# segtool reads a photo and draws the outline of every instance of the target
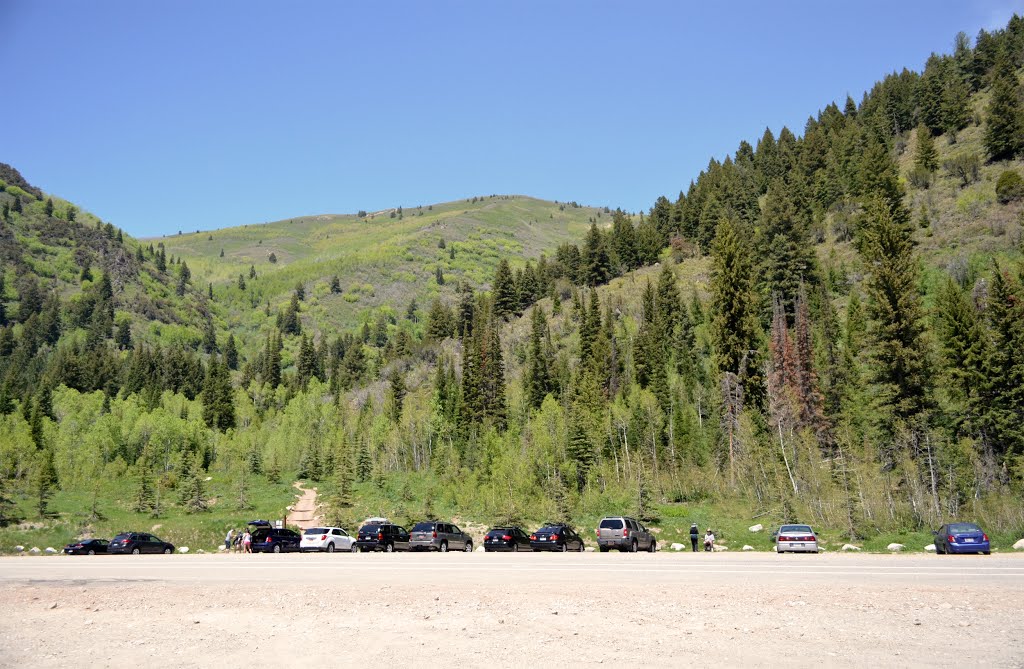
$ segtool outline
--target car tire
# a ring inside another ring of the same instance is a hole
[[[649,553],[655,553],[657,549],[656,544],[656,543],[653,539],[650,543],[648,550]]]
[[[513,544],[511,551],[512,552],[517,552],[519,551],[518,544]]]
[[[467,541],[465,544],[464,548],[464,552],[469,553],[473,552],[473,546],[472,541]]]
[[[133,548],[132,551],[131,551],[133,555],[137,555],[141,554],[141,550],[140,549],[136,547],[137,548]]]
[[[633,540],[630,546],[630,547],[629,551],[632,553],[636,553],[638,550],[638,544],[636,540]]]
[[[562,552],[564,553],[568,551],[568,547],[567,543],[563,543],[560,548],[560,552]]]
[[[391,543],[389,543],[384,546],[384,552],[390,553],[394,552],[394,545]]]
[[[165,547],[163,551],[164,554],[170,554],[172,553],[172,549],[168,547]]]
[[[581,541],[577,552],[579,552],[581,553],[585,551],[585,547],[582,541]]]
[[[279,544],[275,544],[272,549],[274,553],[280,553],[281,551],[281,545]]]
[[[443,541],[442,541],[439,547],[439,552],[448,552],[448,546],[447,542]]]
[[[336,550],[333,543],[329,543],[325,552],[332,553]]]
[[[358,547],[354,544],[352,544],[349,549],[350,552],[355,553],[359,551]]]
[[[88,553],[88,555],[95,555],[95,551],[93,550],[89,550]]]

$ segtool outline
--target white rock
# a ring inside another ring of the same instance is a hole
[[[773,545],[772,547],[772,551],[775,552],[777,552],[777,545]]]
[[[586,552],[594,552],[595,548],[591,546],[587,546],[584,550]]]
[[[219,545],[217,550],[222,552],[228,549],[223,545]]]
[[[197,554],[204,554],[207,552],[203,549],[198,549],[197,552]],[[223,548],[223,546],[220,547]]]
[[[208,476],[207,478],[206,476],[204,480],[207,481],[207,482],[212,480],[212,476]]]
[[[37,555],[41,553],[41,550],[37,547],[32,547],[28,552],[33,555]]]
[[[177,552],[184,554],[189,552],[189,548],[187,547],[179,547]]]
[[[21,545],[16,545],[14,548],[15,552],[19,553],[24,552],[25,548]]]
[[[717,552],[725,552],[729,550],[727,546],[717,544],[715,545],[714,546],[714,551]]]
[[[1024,550],[1024,539],[1022,539],[1017,541],[1017,542],[1013,544],[1013,549],[1016,550]],[[17,546],[16,549],[17,551]]]
[[[748,545],[744,545],[742,548],[743,551],[753,551],[754,549],[752,546]]]
[[[680,543],[672,543],[670,546],[671,550],[676,551],[680,551],[685,550],[685,545]]]
[[[483,546],[480,546],[475,549],[475,552],[485,552],[485,550]]]
[[[894,552],[898,552],[904,549],[904,544],[895,543],[891,543],[887,546],[887,550]]]
[[[757,524],[748,528],[750,532],[759,532],[763,530],[763,525],[759,524]]]
[[[858,547],[854,545],[850,544],[844,544],[841,549],[843,551],[859,551],[862,550]]]
[[[52,547],[48,547],[45,549],[45,553],[50,554],[56,554],[57,550]]]
[[[934,544],[930,544],[924,547],[924,551],[929,552],[934,552],[936,551],[936,547]]]

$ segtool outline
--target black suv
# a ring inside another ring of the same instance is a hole
[[[113,554],[127,554],[158,553],[171,554],[175,550],[173,545],[147,533],[126,532],[119,534],[113,538],[107,548],[107,552]]]
[[[277,553],[286,552],[298,552],[300,548],[301,538],[299,534],[290,529],[266,527],[260,527],[252,532],[251,547],[252,553],[269,552]]]
[[[533,551],[556,551],[563,552],[572,551],[583,552],[584,546],[582,538],[568,526],[561,524],[547,524],[538,530],[530,536],[530,545]]]
[[[357,540],[354,545],[359,552],[374,551],[379,551],[389,552],[410,550],[410,534],[405,528],[391,524],[368,524],[359,529]]]

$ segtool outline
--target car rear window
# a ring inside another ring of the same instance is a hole
[[[114,541],[122,541],[130,538],[130,534],[120,534],[116,536],[115,536],[113,540]]]
[[[366,525],[360,529],[360,533],[372,534],[377,533],[381,531],[381,526],[373,524],[375,525]]]
[[[310,535],[325,534],[328,530],[325,528],[309,528],[304,531],[304,535]]]
[[[428,531],[433,532],[435,523],[425,522],[421,522],[413,526],[412,531],[415,532],[426,532]]]
[[[960,533],[981,532],[981,529],[977,525],[969,523],[958,523],[949,525],[949,532],[953,534]]]
[[[605,519],[601,521],[600,528],[607,529],[623,529],[623,523],[621,519]]]
[[[488,532],[488,536],[502,536],[506,534],[511,534],[512,530],[509,528],[494,528]]]
[[[810,526],[804,525],[788,525],[780,527],[779,533],[813,533]]]

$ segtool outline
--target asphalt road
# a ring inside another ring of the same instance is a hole
[[[67,667],[88,658],[90,666],[232,667],[267,666],[510,666],[619,664],[676,667],[694,664],[721,666],[863,666],[976,665],[1018,667],[1024,663],[1024,555],[965,556],[736,553],[582,554],[338,554],[0,557],[0,667]]]

